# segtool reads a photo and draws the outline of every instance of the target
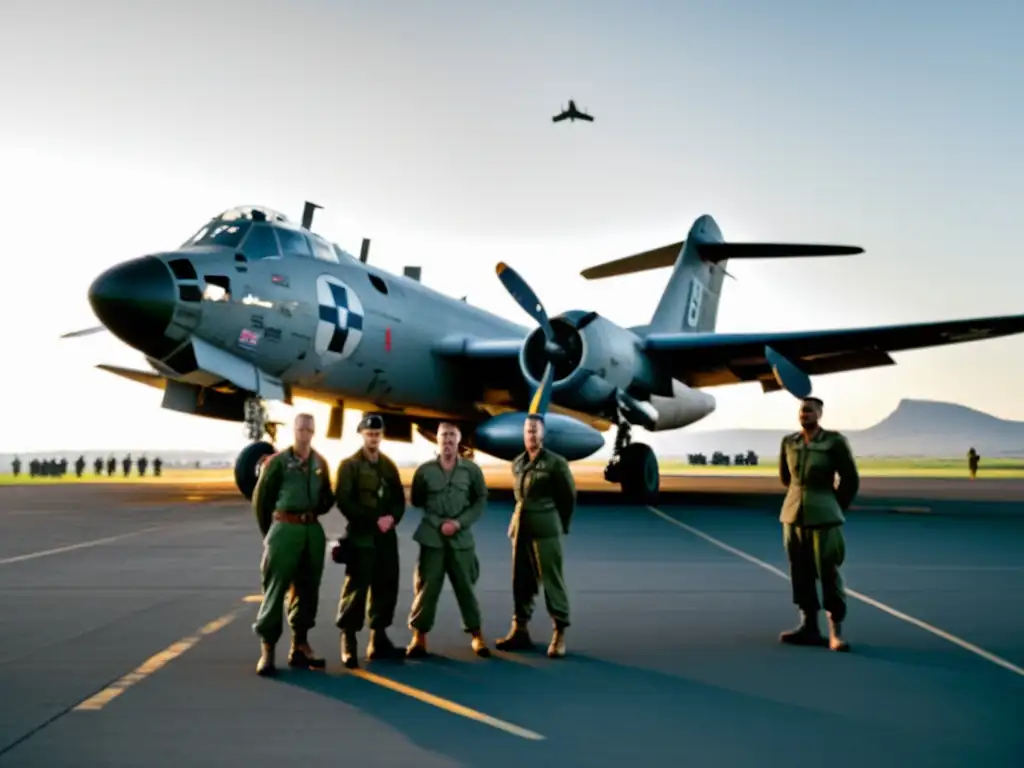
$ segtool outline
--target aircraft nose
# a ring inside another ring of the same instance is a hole
[[[142,351],[159,345],[173,315],[176,302],[175,284],[167,266],[155,256],[144,256],[113,266],[98,276],[89,288],[88,299],[98,319],[116,336],[129,345]]]

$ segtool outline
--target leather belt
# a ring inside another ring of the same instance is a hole
[[[280,522],[294,524],[311,524],[317,522],[317,516],[312,512],[291,512],[280,510],[274,510],[274,519]]]

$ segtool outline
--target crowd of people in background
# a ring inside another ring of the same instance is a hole
[[[34,459],[28,462],[27,470],[30,477],[63,477],[67,475],[69,462],[66,458]],[[120,461],[123,477],[127,478],[131,475],[134,463],[139,477],[144,477],[150,466],[150,460],[144,455],[134,462],[130,454]],[[93,468],[95,476],[115,476],[119,465],[115,456],[109,456],[106,460],[97,456],[93,462]],[[72,465],[76,477],[81,478],[87,466],[85,455],[80,455]],[[152,474],[157,477],[161,475],[163,462],[159,456],[152,459]],[[12,462],[12,474],[17,477],[21,475],[24,463],[16,456]]]

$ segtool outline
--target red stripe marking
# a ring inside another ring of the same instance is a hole
[[[386,351],[390,351],[391,347],[391,329],[386,327],[385,336],[385,347]]]

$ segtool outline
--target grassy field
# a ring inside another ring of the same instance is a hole
[[[86,472],[80,480],[72,473],[62,478],[44,477],[31,479],[23,473],[18,479],[7,471],[0,474],[0,485],[20,484],[103,483],[178,483],[233,482],[233,471],[228,469],[165,469],[161,477],[148,476],[141,479],[136,472],[126,479],[119,474],[113,477],[99,476]],[[966,461],[959,459],[904,459],[862,458],[857,462],[862,475],[866,477],[903,477],[968,478]],[[731,466],[725,467],[691,466],[681,461],[662,460],[659,464],[664,475],[693,475],[774,476],[778,470],[775,461],[755,467]],[[983,459],[979,471],[979,478],[1024,478],[1024,459]],[[574,471],[579,474],[601,474],[604,466],[604,461],[582,461],[573,463]],[[507,464],[484,464],[485,472],[507,472]],[[412,470],[403,468],[403,475],[410,474]]]

